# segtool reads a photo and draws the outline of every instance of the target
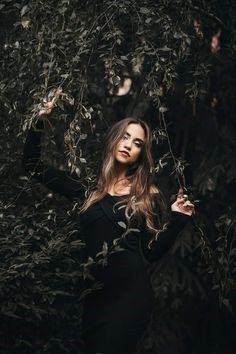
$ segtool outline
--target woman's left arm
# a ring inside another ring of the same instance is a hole
[[[143,240],[142,245],[143,253],[145,257],[149,262],[153,262],[158,260],[169,250],[176,240],[177,236],[190,221],[191,221],[194,210],[194,205],[188,200],[188,196],[184,194],[182,189],[180,189],[176,200],[171,206],[171,217],[166,228],[162,231],[161,231],[156,240],[152,241],[153,236],[149,233],[140,238]]]

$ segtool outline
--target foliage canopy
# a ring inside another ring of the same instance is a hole
[[[2,141],[1,150],[2,199],[0,207],[1,232],[1,267],[0,274],[1,320],[1,353],[36,353],[73,353],[80,346],[78,335],[82,298],[89,289],[84,287],[80,253],[84,245],[78,238],[77,209],[58,196],[53,196],[22,173],[20,166],[25,131],[37,121],[37,115],[43,101],[54,97],[60,88],[63,92],[57,100],[57,107],[50,118],[45,146],[45,158],[50,163],[75,171],[89,188],[94,184],[105,130],[115,121],[128,115],[146,119],[153,129],[157,179],[167,197],[175,193],[179,183],[186,185],[195,198],[200,200],[195,226],[186,230],[172,251],[152,271],[155,294],[157,299],[153,322],[140,348],[141,353],[167,353],[169,349],[177,353],[221,353],[221,346],[227,351],[227,343],[233,340],[231,333],[232,316],[225,309],[233,310],[235,306],[235,225],[235,129],[234,108],[236,95],[235,74],[236,8],[232,1],[180,0],[157,0],[87,1],[65,0],[22,1],[4,0],[0,4],[1,42],[0,103],[2,128],[0,133]],[[197,325],[207,328],[206,322],[209,315],[218,325],[221,315],[228,335],[223,338],[212,323],[213,338],[203,350],[206,335],[190,324],[188,310],[195,316]],[[198,336],[200,342],[193,352],[191,346]],[[220,337],[218,348],[213,340]]]

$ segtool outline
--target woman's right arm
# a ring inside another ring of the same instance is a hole
[[[85,187],[78,181],[77,176],[64,171],[59,170],[51,166],[44,164],[41,159],[41,140],[44,128],[44,124],[43,120],[38,120],[36,126],[36,130],[30,129],[27,136],[24,147],[23,154],[22,165],[25,170],[32,176],[41,183],[53,191],[65,196],[70,200],[74,200],[78,198],[84,199]]]

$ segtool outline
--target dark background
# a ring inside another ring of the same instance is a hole
[[[233,1],[184,1],[152,0],[92,1],[59,0],[55,1],[22,1],[2,0],[0,6],[0,96],[1,128],[0,164],[1,187],[0,222],[1,228],[0,287],[1,309],[0,334],[0,350],[1,354],[16,353],[79,353],[82,347],[80,335],[80,322],[83,296],[98,285],[92,282],[89,289],[83,281],[84,269],[89,276],[89,264],[82,263],[81,254],[83,243],[79,237],[78,204],[72,204],[38,184],[22,170],[21,161],[24,140],[29,127],[35,124],[42,102],[54,98],[58,88],[63,89],[47,125],[44,146],[44,158],[48,163],[76,172],[88,189],[95,184],[105,130],[114,122],[127,116],[142,118],[149,123],[153,131],[156,180],[167,200],[174,198],[180,184],[186,186],[190,196],[197,206],[193,224],[188,226],[179,237],[174,247],[151,271],[156,300],[152,322],[139,347],[139,354],[230,354],[235,352],[235,263],[236,251],[235,228],[235,184],[236,166],[235,162],[236,42],[236,9]],[[131,84],[126,90],[127,78]]]

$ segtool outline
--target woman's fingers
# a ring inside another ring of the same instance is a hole
[[[38,116],[46,115],[50,114],[53,109],[56,105],[56,103],[59,98],[63,93],[61,88],[59,88],[55,91],[54,96],[50,101],[45,101],[42,106],[42,107],[39,112]]]
[[[55,100],[53,100],[48,102],[47,102],[43,104],[43,106],[40,110],[39,112],[39,116],[44,115],[50,114],[55,105]]]
[[[183,192],[185,191],[181,188],[182,189],[179,189],[176,201],[172,204],[172,210],[177,211],[184,213],[191,216],[194,211],[194,204],[191,203],[188,198],[188,195]]]
[[[179,206],[183,206],[183,207],[187,206],[191,206],[194,207],[194,203],[193,205],[188,199],[186,201],[186,198],[182,197],[184,198],[182,198],[177,201],[177,205]]]
[[[194,203],[193,205],[188,199],[187,201],[183,203],[184,208],[186,206],[194,207]]]
[[[194,214],[194,205],[188,200],[185,202],[184,202],[180,208],[181,209],[185,212],[189,213],[191,215],[193,212]]]
[[[179,189],[177,197],[177,201],[181,201],[180,200],[182,201],[183,199],[187,200],[188,199],[188,195],[186,194],[184,194],[184,192],[182,188],[180,189]]]

